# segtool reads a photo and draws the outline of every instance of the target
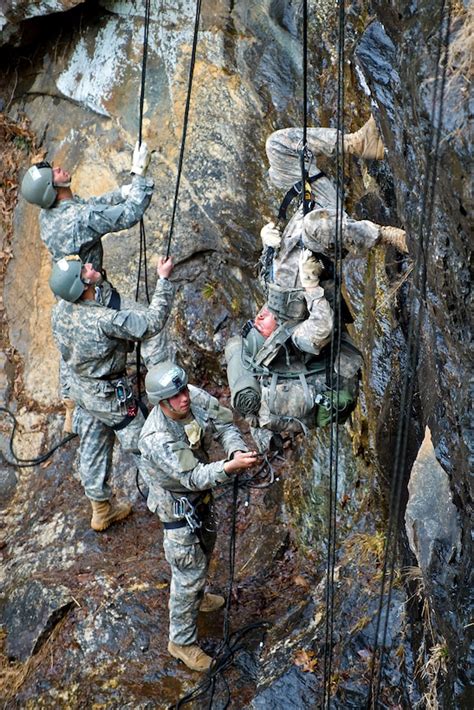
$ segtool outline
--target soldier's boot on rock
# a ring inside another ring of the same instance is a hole
[[[205,653],[197,644],[187,645],[179,645],[169,640],[168,647],[168,651],[173,657],[182,661],[186,666],[192,670],[203,672],[209,669],[213,659]]]
[[[384,156],[384,146],[373,117],[372,117],[357,131],[344,136],[344,147],[347,152],[361,158],[370,159],[374,159],[381,160]]]
[[[73,417],[75,406],[75,401],[71,399],[64,399],[63,403],[65,407],[65,417],[63,427],[63,432],[67,434],[74,433],[73,422]]]
[[[127,501],[117,501],[112,499],[111,501],[95,501],[91,500],[91,503],[93,512],[91,520],[91,528],[96,531],[104,531],[113,523],[123,520],[131,513],[132,507]]]
[[[394,246],[399,252],[408,253],[405,230],[396,227],[388,226],[380,226],[380,243],[387,244]]]
[[[200,604],[199,611],[204,613],[216,611],[222,608],[225,604],[225,600],[223,596],[205,592]]]

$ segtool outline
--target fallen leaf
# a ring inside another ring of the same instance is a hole
[[[313,651],[299,650],[295,655],[294,659],[294,663],[304,672],[314,672],[317,666],[318,662]]]
[[[300,575],[298,575],[294,577],[294,583],[299,586],[307,590],[311,587],[309,583],[305,578]]]

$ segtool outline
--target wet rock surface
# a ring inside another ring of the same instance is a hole
[[[466,16],[458,7],[452,17],[448,74],[432,225],[422,209],[440,19],[438,4],[352,3],[346,14],[346,131],[358,128],[373,110],[387,149],[384,164],[347,160],[346,205],[355,216],[407,228],[410,258],[377,247],[367,258],[344,261],[344,292],[354,317],[353,335],[365,358],[359,405],[341,434],[332,679],[334,708],[362,708],[367,702],[393,463],[405,375],[411,302],[422,305],[416,387],[403,476],[402,512],[411,494],[406,520],[416,556],[410,552],[404,530],[399,535],[403,574],[396,573],[389,613],[380,707],[410,707],[422,701],[446,708],[469,708],[466,656],[470,567],[467,392],[469,267],[467,218],[473,207],[468,187],[469,121],[462,44]],[[15,469],[1,461],[2,648],[0,680],[6,707],[167,707],[193,688],[198,678],[166,654],[169,571],[162,555],[160,524],[147,511],[135,487],[132,461],[116,452],[113,482],[134,500],[134,516],[99,536],[89,529],[90,511],[77,477],[77,442],[72,442],[38,469]],[[57,391],[57,357],[49,331],[48,256],[39,239],[36,209],[20,201],[13,213],[17,179],[38,149],[73,170],[73,189],[86,198],[127,182],[131,148],[136,140],[144,7],[117,1],[14,3],[3,14],[0,96],[12,128],[4,142],[12,168],[3,178],[10,201],[1,201],[0,220],[5,223],[0,274],[3,286],[0,391],[21,422],[17,452],[31,457],[60,439],[61,419]],[[273,129],[301,122],[301,18],[292,2],[266,2],[252,5],[219,2],[203,9],[181,194],[172,245],[179,291],[170,327],[180,356],[200,385],[225,385],[222,357],[225,342],[263,301],[254,270],[260,247],[257,236],[263,221],[277,210],[279,197],[267,181],[264,140]],[[259,632],[250,633],[227,675],[232,692],[231,707],[317,707],[321,701],[325,647],[325,567],[330,437],[326,431],[289,443],[274,487],[239,496],[236,578],[232,606],[232,630],[252,622],[271,621],[261,648]],[[143,137],[156,152],[150,169],[157,188],[146,218],[149,258],[163,252],[171,212],[191,46],[194,3],[184,1],[173,5],[152,4],[152,23]],[[319,3],[312,5],[310,34],[311,120],[335,127],[337,22],[331,6]],[[138,230],[105,238],[105,265],[122,293],[134,292],[138,255]],[[435,457],[444,475],[416,500],[417,474],[410,474],[428,424]],[[227,590],[230,491],[221,500],[220,542],[210,581],[215,592]],[[213,654],[222,636],[222,614],[200,619],[204,648]],[[425,281],[415,280],[411,267],[421,238],[428,232]],[[435,520],[444,530],[432,533],[433,509],[449,488],[450,503]],[[220,681],[215,690],[216,707],[226,704],[226,689]],[[2,449],[6,451],[11,422],[2,422]],[[332,176],[336,167],[326,160],[321,166]],[[39,599],[31,616],[28,599]]]

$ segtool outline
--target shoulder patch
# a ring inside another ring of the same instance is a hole
[[[181,441],[177,441],[170,444],[170,448],[173,453],[176,457],[180,470],[181,471],[189,471],[195,468],[195,466],[199,463],[191,450],[185,443]]]

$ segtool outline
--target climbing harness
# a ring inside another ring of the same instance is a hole
[[[438,33],[438,46],[431,113],[431,123],[426,154],[426,165],[420,212],[421,216],[416,244],[416,250],[413,287],[410,291],[409,317],[409,330],[407,342],[407,362],[402,385],[399,417],[390,492],[389,515],[379,596],[379,602],[370,671],[369,688],[366,706],[367,710],[374,710],[379,707],[379,703],[392,591],[395,573],[395,566],[404,476],[407,461],[408,437],[411,425],[411,415],[416,383],[416,377],[427,287],[427,256],[430,252],[429,245],[432,229],[441,136],[451,25],[451,2],[442,0]],[[384,617],[382,639],[379,634]]]
[[[16,455],[13,449],[13,440],[16,428],[18,423],[13,413],[7,407],[0,407],[0,412],[6,412],[13,420],[13,427],[10,435],[9,444],[9,451],[14,461],[9,461],[5,456],[5,460],[11,465],[24,468],[29,467],[33,467],[42,463],[49,459],[56,450],[63,446],[68,442],[78,436],[74,433],[69,434],[54,446],[47,452],[35,458],[29,459],[22,459]]]

